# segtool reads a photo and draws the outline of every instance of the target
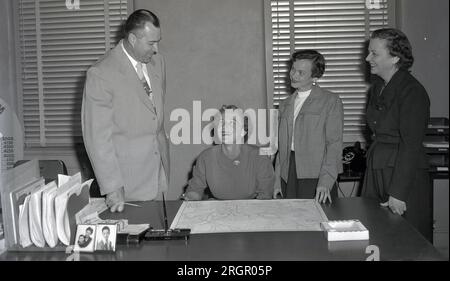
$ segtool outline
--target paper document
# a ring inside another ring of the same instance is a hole
[[[137,235],[149,228],[149,224],[130,224],[125,227],[125,228],[118,232],[119,233],[127,233],[131,235]]]
[[[185,201],[178,211],[170,228],[190,228],[192,234],[201,233],[249,232],[284,231],[321,231],[320,223],[328,220],[320,205],[313,199],[284,199],[280,200],[237,200],[221,201],[217,200],[207,201]]]

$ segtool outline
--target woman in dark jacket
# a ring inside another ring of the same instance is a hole
[[[372,142],[367,154],[367,167],[361,196],[377,198],[383,207],[388,207],[394,213],[404,217],[425,236],[430,239],[432,234],[431,207],[431,189],[428,171],[428,163],[423,145],[425,132],[429,118],[429,98],[425,89],[408,71],[414,61],[410,43],[406,36],[399,30],[389,28],[376,30],[371,37],[366,61],[370,63],[371,71],[374,76],[372,86],[370,90],[366,116],[371,135]]]

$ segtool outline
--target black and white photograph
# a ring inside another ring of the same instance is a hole
[[[117,229],[117,225],[113,224],[97,224],[96,229],[95,250],[96,251],[107,251],[114,252],[116,249],[116,241]]]
[[[0,0],[0,170],[0,208],[4,250],[0,255],[0,261],[37,260],[123,261],[160,261],[167,265],[147,267],[181,279],[215,279],[225,275],[237,279],[251,277],[282,280],[280,273],[303,277],[302,261],[317,262],[318,273],[340,274],[360,266],[344,267],[335,261],[369,262],[424,261],[433,266],[449,261],[449,1],[443,0]],[[37,180],[53,192],[29,192],[23,187]],[[30,206],[19,212],[18,206],[29,196]],[[386,271],[366,269],[362,278],[375,271],[390,277]]]
[[[96,225],[78,225],[77,228],[77,232],[75,238],[75,244],[74,251],[83,252],[93,252],[94,250],[96,231]]]

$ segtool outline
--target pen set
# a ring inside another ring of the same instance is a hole
[[[164,193],[163,194],[163,202],[164,224],[164,230],[149,229],[147,233],[145,235],[145,240],[178,240],[183,239],[187,240],[189,237],[191,230],[189,229],[178,229],[180,228],[173,229],[169,229],[168,224],[166,207]]]

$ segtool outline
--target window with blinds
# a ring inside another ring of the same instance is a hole
[[[389,18],[392,13],[391,1],[383,0],[376,1],[356,0],[348,0],[296,1],[292,0],[284,1],[271,0],[270,5],[266,4],[266,15],[270,15],[271,24],[265,24],[271,28],[268,34],[272,34],[272,40],[269,44],[271,57],[267,61],[272,77],[268,77],[269,107],[271,102],[276,109],[281,100],[285,99],[290,94],[291,88],[287,83],[289,74],[288,63],[290,56],[295,50],[306,49],[314,49],[323,54],[326,60],[326,70],[324,76],[318,81],[319,85],[339,95],[344,105],[344,142],[364,141],[363,132],[365,125],[365,112],[366,96],[368,88],[364,61],[367,47],[365,43],[368,39],[371,31],[387,26],[391,23]]]
[[[116,44],[120,38],[120,26],[127,16],[127,9],[128,5],[126,0],[99,0],[79,1],[79,6],[66,6],[66,2],[76,3],[76,1],[48,0],[19,0],[17,4],[18,18],[18,49],[19,63],[19,90],[21,94],[20,112],[24,125],[26,147],[39,147],[66,146],[82,142],[80,111],[86,71],[90,66]]]

